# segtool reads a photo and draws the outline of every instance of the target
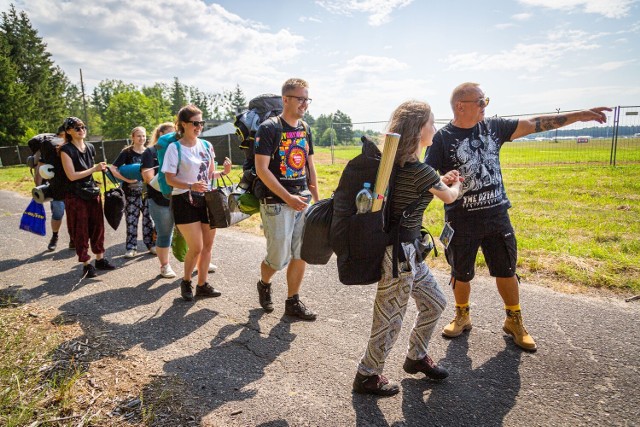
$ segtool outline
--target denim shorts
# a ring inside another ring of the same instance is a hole
[[[63,218],[65,209],[65,204],[63,200],[52,200],[50,203],[51,210],[52,214],[52,220],[60,220]]]
[[[153,219],[157,235],[156,246],[160,248],[167,248],[171,246],[172,236],[174,225],[173,215],[169,206],[164,206],[157,204],[153,199],[149,198],[147,199],[149,212],[152,219]]]
[[[302,243],[302,235],[304,226],[306,209],[298,212],[284,203],[277,203],[267,204],[261,201],[260,206],[260,211],[263,227],[264,234],[267,242],[267,254],[264,260],[265,264],[277,271],[281,270],[288,265],[290,259],[301,259],[300,255]]]

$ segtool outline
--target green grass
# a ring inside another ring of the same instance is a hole
[[[519,250],[519,271],[529,281],[539,277],[560,284],[565,283],[638,292],[640,288],[640,185],[640,165],[612,167],[587,165],[569,166],[536,166],[532,159],[536,153],[534,148],[522,149],[521,158],[529,162],[529,168],[511,168],[503,165],[503,174],[507,192],[513,206],[510,213],[517,237]],[[359,152],[358,147],[337,147],[333,157],[341,160],[340,164],[330,165],[329,148],[317,148],[317,163],[321,197],[328,197],[337,185],[345,161]],[[425,223],[434,235],[439,234],[443,225],[443,203],[435,199],[425,213]],[[508,144],[503,150],[502,163],[507,166],[513,159],[513,154],[507,151]],[[442,256],[432,262],[436,268],[447,268]],[[565,149],[564,157],[575,156],[570,149]],[[478,262],[482,267],[485,261],[480,253]],[[545,143],[561,150],[563,145]]]
[[[640,203],[640,165],[629,165],[614,167],[590,164],[550,166],[541,161],[540,152],[573,162],[580,159],[603,158],[610,148],[593,140],[586,144],[576,144],[569,141],[560,142],[510,143],[505,146],[502,153],[503,175],[508,194],[513,206],[510,212],[518,240],[519,252],[519,270],[526,279],[535,280],[539,277],[559,283],[566,283],[638,292],[640,288]],[[340,146],[333,151],[335,164],[331,164],[331,153],[328,147],[316,147],[315,162],[317,166],[320,194],[322,198],[329,197],[336,187],[345,164],[361,151],[357,146]],[[0,168],[0,188],[29,194],[33,185],[27,169],[23,166]],[[443,223],[443,204],[435,199],[425,213],[425,223],[434,235],[440,234]],[[618,164],[633,160],[640,148],[640,142],[628,139],[619,141]],[[239,224],[242,229],[261,234],[258,214]],[[433,261],[435,268],[448,268],[442,256]],[[237,183],[241,168],[234,167],[231,177]],[[592,143],[590,153],[577,151]],[[485,263],[480,253],[478,260],[480,267]],[[529,167],[509,167],[514,164],[525,164]],[[96,179],[102,180],[101,174],[95,174]]]
[[[30,425],[32,421],[38,420],[45,425],[58,425],[54,422],[49,423],[46,421],[64,419],[73,414],[74,387],[83,372],[75,366],[66,371],[53,372],[46,376],[47,368],[53,365],[52,356],[55,350],[65,339],[54,324],[42,324],[38,327],[33,327],[34,322],[39,320],[20,308],[7,308],[14,306],[10,297],[0,294],[0,425],[9,427]]]

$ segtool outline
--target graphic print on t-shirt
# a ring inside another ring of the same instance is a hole
[[[306,131],[302,130],[297,130],[293,131],[283,131],[279,148],[280,162],[280,168],[281,180],[296,180],[305,176],[305,169],[309,147]]]
[[[202,161],[200,164],[199,170],[197,176],[197,180],[200,181],[208,182],[209,181],[208,176],[208,172],[210,161],[208,153],[201,151],[200,150],[199,155]]]
[[[462,184],[462,204],[464,209],[473,210],[495,206],[503,202],[502,179],[499,162],[499,147],[490,134],[473,135],[460,141],[453,155],[455,156],[454,163],[458,165],[459,172],[465,178]]]

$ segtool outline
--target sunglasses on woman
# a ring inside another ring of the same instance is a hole
[[[205,121],[185,121],[185,123],[190,123],[195,127],[203,127],[205,125]]]

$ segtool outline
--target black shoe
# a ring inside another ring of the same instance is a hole
[[[448,377],[449,375],[448,371],[441,367],[437,366],[435,362],[427,355],[423,359],[417,360],[406,358],[403,367],[404,371],[410,374],[414,374],[418,372],[422,372],[429,378],[435,380],[442,380]]]
[[[187,281],[183,279],[180,284],[181,294],[182,298],[187,301],[192,301],[193,299],[193,295],[191,281]]]
[[[265,284],[260,280],[257,282],[257,286],[259,297],[259,302],[262,308],[267,312],[272,312],[274,309],[271,296],[271,283]]]
[[[97,260],[95,262],[95,268],[101,270],[114,270],[116,267],[112,264],[105,258],[101,258],[103,259]]]
[[[72,241],[70,241],[68,247],[68,249],[72,250],[75,249],[75,243]]]
[[[82,272],[83,277],[89,278],[93,278],[97,277],[97,275],[96,268],[90,263],[83,266],[83,274]]]
[[[285,314],[292,316],[297,317],[303,320],[313,321],[317,319],[317,314],[307,309],[305,305],[299,300],[298,294],[297,294],[290,298],[285,301]]]
[[[196,286],[196,290],[195,295],[197,297],[217,297],[221,296],[221,292],[212,287],[208,282],[205,282],[205,284],[201,286],[200,285]]]
[[[58,234],[53,234],[47,247],[49,251],[53,251],[56,249],[58,241]]]
[[[399,385],[390,383],[387,378],[381,375],[377,375],[367,376],[357,373],[353,383],[353,392],[361,394],[371,394],[381,396],[393,396],[399,392]]]

